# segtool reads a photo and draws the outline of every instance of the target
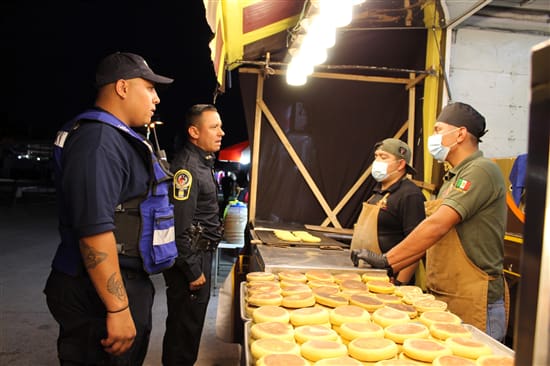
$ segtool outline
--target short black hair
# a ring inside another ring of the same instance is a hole
[[[217,108],[214,105],[210,104],[196,104],[192,106],[191,106],[186,115],[185,126],[185,128],[186,132],[188,128],[193,125],[196,126],[199,118],[205,110],[206,111],[212,111],[217,112]]]

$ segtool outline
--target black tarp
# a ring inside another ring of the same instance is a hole
[[[265,79],[263,99],[312,177],[331,208],[337,204],[373,161],[373,145],[378,141],[394,135],[408,118],[409,94],[404,85],[315,78],[310,77],[306,85],[297,88],[287,85],[284,76],[272,75]],[[273,130],[266,118],[262,118],[255,220],[264,220],[276,223],[292,223],[320,225],[327,216]],[[378,30],[368,33],[348,33],[340,38],[326,63],[330,65],[362,65],[420,70],[424,70],[427,30]],[[240,84],[249,136],[252,144],[256,94],[257,74],[240,73]],[[374,182],[370,177],[337,216],[343,227],[352,227],[360,211],[361,203],[370,195]],[[416,89],[415,112],[415,166],[418,171],[417,179],[422,179],[422,142],[421,137],[423,88],[420,83]],[[408,73],[375,71],[362,72],[363,75],[408,78]],[[406,141],[407,132],[402,138]]]

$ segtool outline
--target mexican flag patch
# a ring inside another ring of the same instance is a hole
[[[471,182],[467,180],[459,178],[456,182],[454,187],[462,191],[468,191],[471,185]]]

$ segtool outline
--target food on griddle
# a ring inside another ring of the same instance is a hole
[[[301,241],[301,239],[292,234],[290,231],[286,230],[273,230],[273,232],[277,238],[283,241],[293,242],[297,242]]]
[[[306,231],[293,231],[292,234],[296,237],[300,239],[305,242],[316,243],[321,242],[321,238],[313,235]]]

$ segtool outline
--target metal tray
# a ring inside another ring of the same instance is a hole
[[[246,281],[242,281],[240,284],[240,311],[241,319],[245,322],[253,320],[251,318],[247,316],[246,311],[246,297],[247,293],[246,286]]]
[[[254,366],[254,360],[250,350],[250,340],[249,336],[250,332],[250,329],[252,325],[252,321],[248,321],[244,323],[244,338],[245,360],[245,365],[248,366]]]
[[[468,324],[463,324],[464,327],[469,330],[472,334],[472,339],[483,343],[489,346],[492,350],[495,355],[499,355],[513,357],[515,356],[515,352],[509,348],[505,345],[499,342],[487,334],[476,327],[472,325]]]

